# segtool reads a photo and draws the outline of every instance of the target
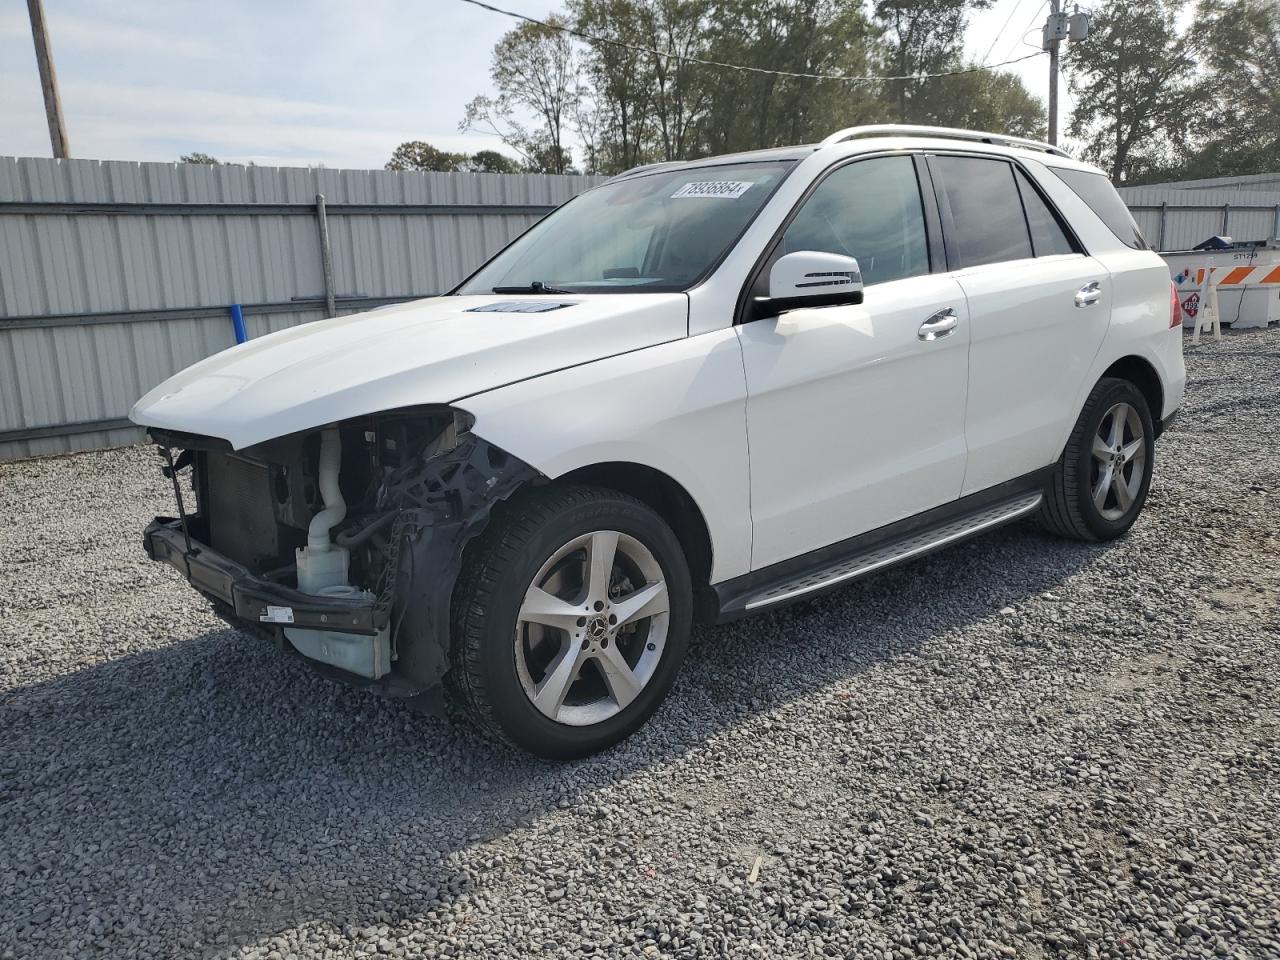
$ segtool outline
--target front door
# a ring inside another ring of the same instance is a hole
[[[912,157],[900,155],[859,160],[833,170],[811,193],[783,235],[773,257],[803,249],[856,256],[863,271],[866,298],[862,305],[803,309],[742,324],[738,328],[745,363],[753,541],[752,569],[764,567],[958,499],[966,460],[964,432],[970,314],[960,285],[951,275],[932,273],[922,197]]]

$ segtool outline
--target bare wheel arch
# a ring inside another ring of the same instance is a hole
[[[579,483],[610,488],[636,498],[654,510],[670,526],[680,542],[696,585],[703,586],[709,583],[714,547],[704,515],[694,499],[680,483],[665,473],[647,465],[621,461],[594,464],[576,469],[557,478],[558,482]]]

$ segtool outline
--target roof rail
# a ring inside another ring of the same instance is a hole
[[[636,166],[623,171],[610,178],[610,181],[630,176],[642,172],[654,172],[661,169],[685,165],[688,161],[680,160],[662,161]]]
[[[858,138],[884,136],[915,137],[929,137],[980,142],[998,145],[1024,147],[1063,157],[1070,157],[1066,152],[1055,146],[1047,143],[1010,135],[953,128],[916,125],[881,124],[850,127],[837,131],[823,140],[819,146],[828,146]]]

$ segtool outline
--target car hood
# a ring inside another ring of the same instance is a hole
[[[231,347],[180,372],[141,397],[129,415],[137,424],[226,439],[237,449],[288,434],[371,413],[420,404],[445,403],[531,377],[686,337],[689,300],[684,294],[638,294],[439,297],[301,325]]]

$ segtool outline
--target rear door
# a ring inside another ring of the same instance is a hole
[[[1078,414],[1075,399],[1109,326],[1112,296],[1109,271],[1086,254],[1065,223],[1028,176],[1011,160],[991,156],[935,155],[928,159],[938,196],[949,261],[966,296],[970,315],[969,382],[965,427],[968,456],[962,493],[967,495],[1045,467],[1058,459],[1060,439]]]

